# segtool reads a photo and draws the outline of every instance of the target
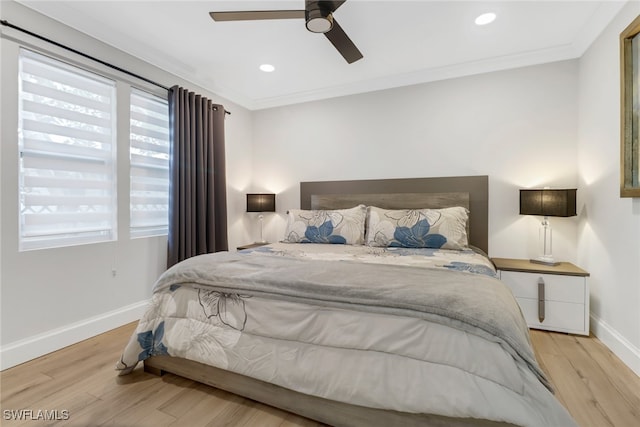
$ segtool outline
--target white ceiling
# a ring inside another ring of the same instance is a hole
[[[211,11],[286,9],[304,9],[304,0],[262,1],[93,1],[17,0],[22,4],[205,88],[249,109],[258,109],[510,68],[580,57],[626,2],[614,0],[596,1],[585,0],[431,1],[349,0],[335,12],[334,17],[364,55],[363,59],[349,65],[322,34],[312,34],[305,29],[304,20],[214,22],[209,15]],[[487,11],[496,12],[497,18],[490,26],[476,26],[473,19]],[[273,64],[277,69],[271,73],[261,72],[257,67],[263,63]]]

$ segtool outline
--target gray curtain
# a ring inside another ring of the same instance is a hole
[[[211,100],[174,85],[169,91],[169,107],[171,148],[170,167],[169,222],[168,251],[168,267],[192,256],[220,251],[228,249],[227,231],[224,122],[225,118],[225,111],[222,105],[213,104]]]

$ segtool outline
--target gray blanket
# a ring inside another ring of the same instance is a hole
[[[342,261],[322,261],[273,256],[252,256],[241,253],[222,252],[194,257],[175,265],[164,273],[155,284],[154,292],[176,285],[203,286],[219,292],[255,296],[347,309],[416,317],[457,328],[500,343],[513,357],[526,363],[545,386],[551,390],[551,386],[536,361],[529,338],[528,330],[516,301],[508,288],[499,280],[488,276],[456,271]]]

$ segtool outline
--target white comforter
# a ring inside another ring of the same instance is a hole
[[[452,417],[488,419],[526,426],[573,426],[574,422],[541,381],[539,371],[505,344],[503,339],[450,324],[411,316],[356,310],[345,307],[276,299],[269,295],[211,290],[194,276],[193,281],[183,280],[179,283],[164,283],[154,294],[150,306],[125,350],[117,368],[124,373],[130,372],[138,362],[152,355],[163,354],[190,359],[272,383],[307,394],[363,406],[406,412],[436,414]],[[472,251],[457,251],[371,248],[363,246],[295,244],[275,244],[244,252],[241,256],[258,261],[261,256],[276,256],[299,260],[336,261],[389,264],[462,271],[469,275],[496,276],[491,261]]]

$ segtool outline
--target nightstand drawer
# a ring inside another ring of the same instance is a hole
[[[584,312],[585,308],[584,304],[580,304],[552,301],[545,301],[545,319],[540,323],[538,316],[538,300],[527,298],[516,298],[520,306],[529,327],[533,328],[584,334],[588,329],[585,325],[586,318]]]
[[[507,284],[517,298],[528,298],[537,301],[538,297],[538,283],[541,278],[544,282],[544,293],[546,301],[554,301],[580,304],[584,305],[586,297],[586,281],[584,277],[574,276],[568,276],[538,273],[531,273],[508,271],[501,271],[501,280]]]
[[[533,263],[528,260],[508,258],[492,258],[501,279],[512,291],[522,311],[528,326],[532,328],[585,335],[589,335],[589,319],[590,309],[588,277],[589,273],[570,263],[563,262],[555,266],[549,266]],[[540,281],[544,282],[544,286],[539,286]]]

